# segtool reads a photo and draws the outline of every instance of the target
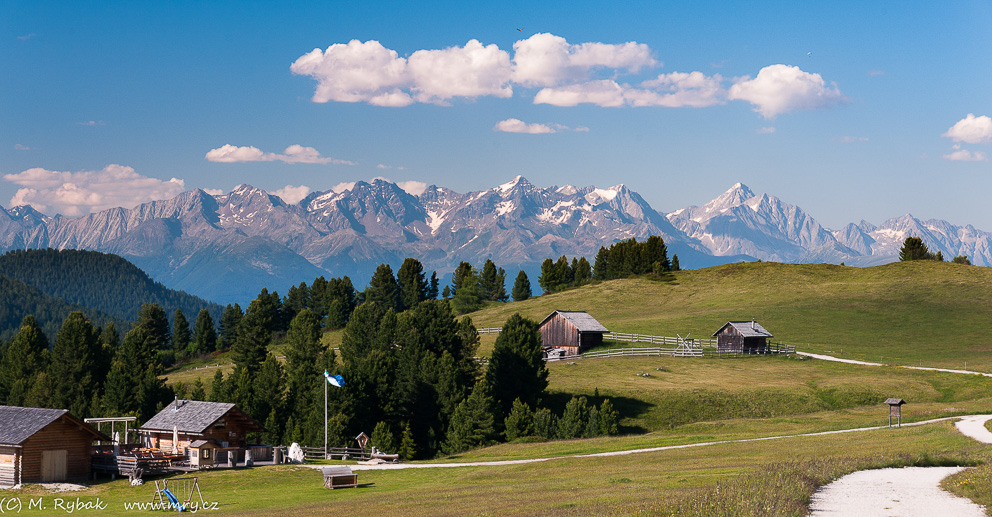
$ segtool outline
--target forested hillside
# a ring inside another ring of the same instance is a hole
[[[40,327],[50,340],[54,339],[65,318],[73,311],[83,311],[96,325],[104,325],[113,318],[104,313],[68,303],[61,299],[49,295],[32,286],[18,280],[0,276],[0,340],[7,341],[17,332],[25,315],[34,315]]]
[[[0,274],[25,283],[53,297],[60,298],[70,304],[76,304],[102,312],[123,321],[131,321],[136,317],[143,303],[159,304],[170,316],[179,308],[185,315],[197,315],[201,309],[207,309],[215,320],[219,320],[222,307],[181,291],[172,290],[153,280],[142,270],[119,256],[94,251],[78,250],[31,249],[12,251],[0,256]],[[11,323],[3,319],[6,336],[21,323],[19,318]],[[55,318],[59,326],[67,312]],[[36,315],[41,323],[43,319],[37,312],[27,311]],[[53,336],[43,324],[46,334]]]

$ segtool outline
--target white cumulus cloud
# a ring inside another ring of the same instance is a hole
[[[472,39],[463,47],[452,47],[441,50],[421,50],[414,53],[408,59],[408,67],[413,95],[417,101],[428,103],[442,103],[454,97],[472,98],[482,96],[492,96],[506,98],[512,96],[512,88],[509,84],[511,71],[509,54],[494,44],[484,46],[479,41]]]
[[[723,78],[718,74],[709,77],[697,70],[689,73],[675,72],[667,74],[660,74],[657,78],[642,82],[639,88],[627,90],[624,95],[630,105],[635,106],[692,107],[705,107],[723,103],[726,93],[722,85]]]
[[[509,82],[511,70],[509,54],[494,45],[485,46],[474,38],[461,47],[451,47],[439,50],[419,50],[406,59],[374,40],[363,42],[353,40],[347,44],[335,44],[322,51],[318,48],[298,58],[290,67],[294,74],[311,76],[318,82],[312,101],[320,103],[331,101],[346,102],[365,102],[375,105],[391,107],[406,106],[416,101],[442,104],[454,97],[470,97],[487,96],[508,97],[513,94]]]
[[[219,196],[224,194],[223,190],[221,189],[204,188],[203,191],[208,194],[212,196]]]
[[[254,146],[237,146],[226,144],[224,146],[208,151],[205,156],[208,161],[224,163],[233,163],[263,161],[282,161],[287,163],[336,164],[354,165],[354,162],[321,156],[317,150],[311,147],[306,147],[296,144],[288,146],[282,154],[274,153],[267,153]]]
[[[510,118],[497,123],[493,130],[497,131],[514,133],[535,134],[555,133],[556,129],[544,124],[536,123],[527,123],[515,118]]]
[[[959,149],[947,154],[943,155],[943,158],[952,161],[967,161],[971,162],[984,161],[990,161],[984,152],[977,151],[973,152],[965,149]]]
[[[622,87],[613,80],[598,80],[583,83],[551,88],[544,88],[537,93],[534,99],[534,104],[548,104],[556,106],[569,107],[584,103],[594,104],[603,107],[619,107],[624,105],[624,92]]]
[[[827,85],[819,74],[806,72],[795,66],[777,64],[763,67],[754,79],[747,77],[741,79],[731,86],[728,92],[728,98],[732,100],[738,99],[749,102],[755,106],[755,110],[767,119],[774,119],[777,115],[795,110],[807,110],[824,108],[846,101],[836,84]]]
[[[405,181],[396,182],[396,185],[400,187],[401,189],[414,196],[418,196],[424,192],[428,185],[424,182],[413,180],[409,180]]]
[[[633,73],[638,72],[641,68],[654,66],[658,64],[652,56],[651,50],[647,45],[630,42],[622,44],[607,44],[594,42],[578,44],[570,44],[562,37],[546,33],[540,33],[514,43],[514,60],[513,81],[526,87],[550,87],[566,83],[585,82],[590,78],[591,71],[596,68],[621,69]]]
[[[303,185],[298,186],[286,185],[286,186],[271,193],[279,197],[288,204],[293,204],[297,203],[308,195],[311,191],[310,187]]]
[[[972,144],[987,143],[992,142],[992,119],[988,116],[979,116],[969,113],[965,118],[960,120],[947,130],[942,136],[958,142],[963,142]]]
[[[98,211],[116,207],[132,208],[139,204],[155,200],[169,199],[185,191],[183,180],[175,178],[166,181],[139,175],[130,167],[112,164],[98,171],[63,172],[37,168],[29,169],[16,174],[5,174],[2,179],[21,186],[10,201],[11,206],[29,205],[42,212],[50,214],[59,213],[69,216],[79,216]]]

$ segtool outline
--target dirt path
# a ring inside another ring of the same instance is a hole
[[[840,358],[833,356],[797,351],[796,355],[808,357],[821,360],[851,364],[873,366],[889,366],[882,363],[869,362]],[[897,366],[903,368],[917,370],[932,371],[962,374],[976,375],[992,377],[992,373],[981,372],[966,370],[913,366]]]
[[[351,465],[352,470],[394,470],[428,468],[446,468],[512,465],[534,463],[574,458],[618,456],[715,445],[785,439],[790,438],[861,432],[882,429],[889,426],[875,426],[831,431],[744,439],[703,442],[687,444],[595,453],[552,457],[510,460],[442,463],[406,463],[392,464],[388,463],[375,465],[361,464]],[[992,415],[974,415],[966,417],[947,417],[909,423],[902,423],[903,427],[919,426],[948,420],[973,418],[978,419],[992,419]],[[320,469],[322,465],[306,465],[311,468]]]
[[[941,480],[964,469],[964,467],[907,467],[860,471],[845,476],[822,488],[814,495],[810,508],[813,517],[841,516],[856,516],[877,517],[899,516],[903,517],[916,516],[927,517],[939,515],[962,517],[978,517],[986,515],[983,508],[967,499],[955,496],[939,488]]]

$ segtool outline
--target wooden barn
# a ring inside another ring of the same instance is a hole
[[[712,335],[717,338],[717,350],[720,354],[724,352],[743,353],[766,353],[769,349],[767,340],[774,336],[755,321],[733,321],[726,324]]]
[[[190,446],[191,442],[201,441],[209,441],[221,448],[234,448],[243,449],[248,446],[247,436],[248,432],[265,432],[264,427],[258,423],[232,403],[224,403],[183,400],[176,400],[153,417],[139,429],[142,442],[145,447],[184,453]]]
[[[91,468],[91,456],[95,440],[109,440],[111,439],[70,414],[67,410],[5,406],[0,406],[0,486],[8,486],[26,482],[59,482],[71,479],[84,479],[89,476]]]
[[[585,350],[603,344],[603,335],[610,331],[585,311],[566,311],[556,310],[544,319],[540,325],[542,345],[545,349],[559,348],[565,350],[565,355],[577,355]]]

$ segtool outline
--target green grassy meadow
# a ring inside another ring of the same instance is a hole
[[[962,437],[949,421],[910,427],[701,446],[609,457],[559,458],[583,454],[821,432],[886,425],[888,408],[880,403],[887,397],[904,398],[904,423],[957,415],[992,412],[992,378],[916,370],[887,366],[860,366],[792,357],[708,358],[619,357],[551,362],[546,404],[559,409],[575,394],[598,404],[608,397],[620,413],[621,436],[547,442],[523,439],[433,460],[437,463],[548,458],[543,462],[513,465],[360,472],[360,489],[325,491],[318,471],[288,466],[199,473],[205,498],[218,501],[220,513],[316,515],[332,510],[361,515],[721,515],[804,515],[815,488],[854,470],[892,466],[961,464],[977,466],[945,480],[945,488],[992,508],[992,448]],[[780,341],[804,350],[887,364],[992,370],[992,342],[985,331],[992,309],[992,269],[917,261],[869,268],[765,263],[744,263],[680,272],[665,280],[634,278],[598,283],[517,303],[493,304],[471,315],[477,328],[499,326],[515,312],[539,321],[555,309],[586,310],[613,331],[659,335],[708,337],[728,320],[758,319]],[[107,513],[124,513],[123,502],[150,500],[154,486],[132,487],[120,480],[94,484],[79,497],[108,501]],[[225,353],[168,373],[169,382],[209,381],[217,369],[191,367],[230,362]],[[496,335],[482,335],[479,356],[490,355]],[[338,347],[341,331],[324,333],[324,344]],[[22,488],[20,498],[40,494],[38,487]]]
[[[621,279],[589,285],[516,303],[495,304],[471,315],[477,327],[500,326],[513,312],[540,321],[555,309],[587,311],[610,329],[620,332],[710,338],[726,321],[756,319],[775,336],[773,341],[796,345],[803,351],[830,353],[846,358],[905,365],[971,369],[992,372],[992,340],[987,331],[987,323],[992,315],[992,269],[927,261],[915,261],[865,268],[818,264],[742,263],[677,272],[671,281],[654,281],[642,278]]]

